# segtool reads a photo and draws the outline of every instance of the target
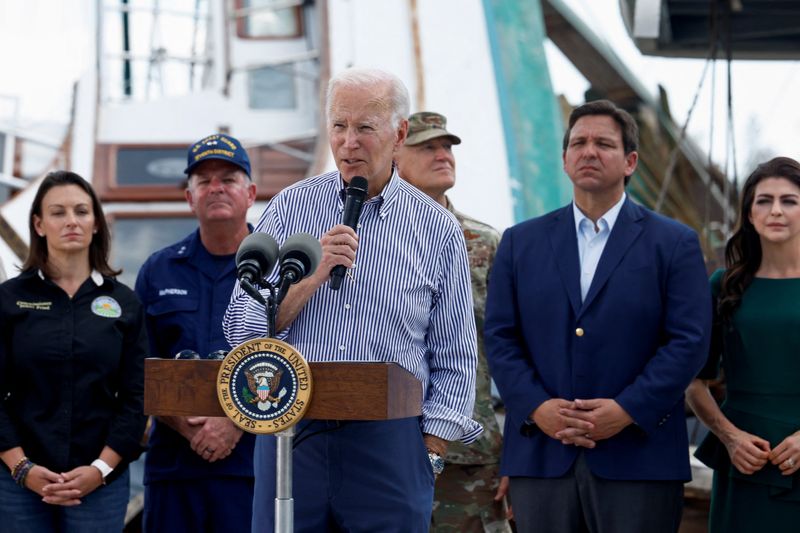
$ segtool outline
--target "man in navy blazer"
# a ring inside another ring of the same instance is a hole
[[[691,478],[684,410],[684,391],[707,357],[711,319],[710,293],[702,253],[694,230],[639,206],[626,197],[624,189],[637,164],[638,129],[630,114],[603,100],[585,104],[573,110],[564,140],[563,167],[573,183],[574,203],[511,228],[502,235],[490,279],[486,312],[485,337],[490,366],[507,411],[501,473],[510,477],[510,496],[519,532],[675,532],[681,519],[683,482]]]

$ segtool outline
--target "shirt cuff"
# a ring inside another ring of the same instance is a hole
[[[448,441],[460,440],[462,443],[467,444],[474,442],[483,430],[482,426],[470,418],[461,415],[457,415],[458,421],[450,420],[442,418],[433,418],[428,414],[425,406],[423,404],[423,412],[422,429],[423,433],[434,435]]]

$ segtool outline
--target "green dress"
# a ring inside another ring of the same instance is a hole
[[[721,407],[724,414],[738,428],[768,440],[772,448],[800,428],[800,279],[776,279],[756,278],[746,290],[732,320],[722,323],[715,318],[711,352],[708,363],[699,377],[707,379],[716,377],[720,362],[726,378],[727,396]],[[731,465],[726,448],[716,436],[710,433],[697,450],[696,457],[714,470],[709,531],[723,533],[800,531],[800,475],[783,476],[778,468],[770,463],[752,475],[742,474]],[[719,292],[723,272],[719,270],[711,276],[711,285],[715,300]]]

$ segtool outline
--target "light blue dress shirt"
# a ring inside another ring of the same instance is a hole
[[[579,253],[581,297],[583,302],[588,292],[604,249],[622,206],[626,198],[624,191],[621,199],[611,208],[597,220],[596,225],[588,218],[584,214],[573,201],[573,211],[575,220],[578,249]]]

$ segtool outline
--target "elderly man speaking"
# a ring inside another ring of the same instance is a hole
[[[341,423],[317,420],[300,421],[294,456],[295,531],[336,531],[425,532],[429,527],[436,470],[440,468],[450,440],[473,441],[482,429],[472,418],[476,357],[476,336],[465,241],[455,219],[430,197],[399,178],[393,164],[393,154],[407,136],[408,93],[400,79],[379,70],[350,69],[330,79],[327,96],[327,115],[331,150],[338,170],[304,180],[278,193],[263,214],[256,230],[270,234],[280,243],[297,231],[319,236],[324,254],[315,273],[291,288],[282,306],[276,323],[279,334],[310,361],[362,361],[395,362],[412,373],[423,385],[422,418]],[[275,465],[275,438],[261,435],[256,442],[255,461],[256,478],[253,531],[271,531],[274,523]],[[267,334],[263,308],[237,287],[223,324],[232,345]],[[343,191],[355,175],[367,178],[368,192],[356,232],[342,224]],[[341,289],[334,292],[328,284],[331,270],[340,264],[348,270]]]

